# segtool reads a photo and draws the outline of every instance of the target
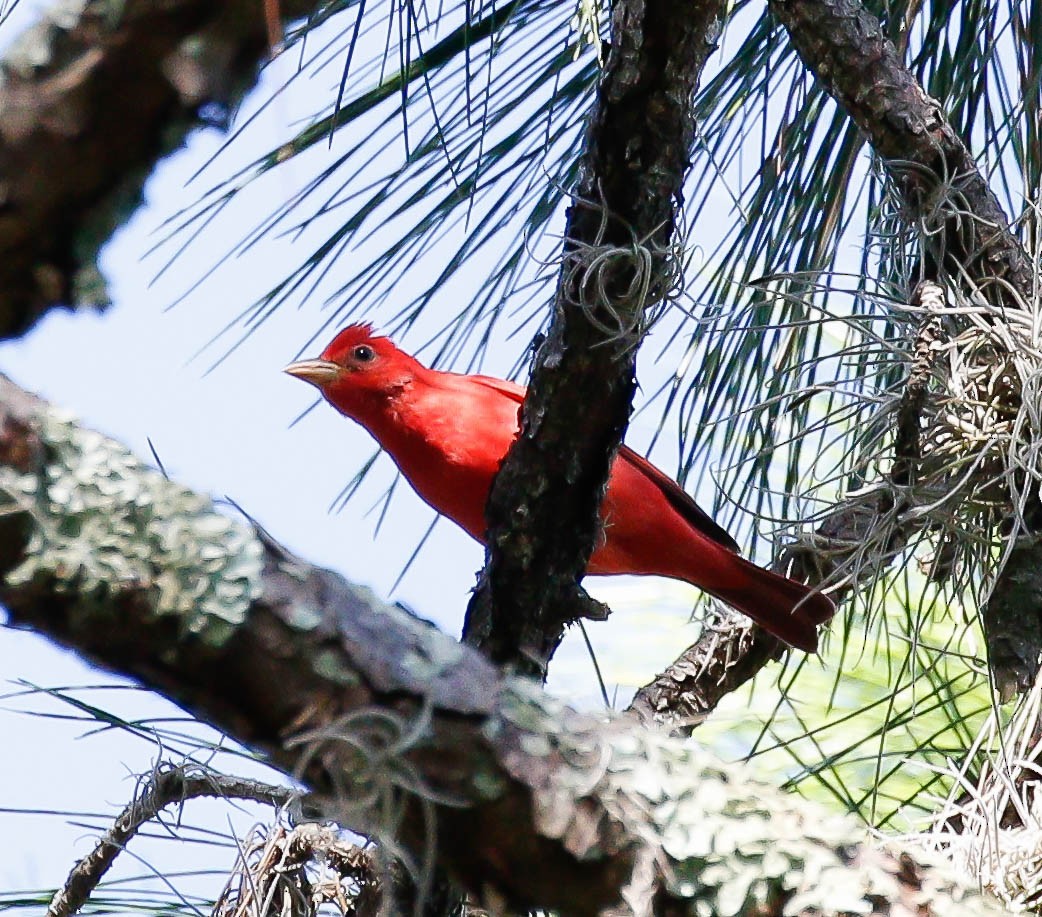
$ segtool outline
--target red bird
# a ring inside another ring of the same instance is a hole
[[[355,324],[340,332],[317,359],[291,363],[284,371],[316,386],[333,408],[364,426],[392,458],[422,499],[483,544],[485,536],[484,508],[493,479],[518,431],[518,413],[525,394],[524,387],[498,378],[444,372],[426,368],[387,338],[374,335],[370,324]],[[594,551],[587,569],[589,574],[648,574],[675,578],[691,583],[740,610],[783,641],[812,653],[817,649],[816,625],[828,620],[836,609],[829,598],[803,585],[760,568],[737,555],[737,543],[700,508],[672,479],[625,446],[615,460],[601,512],[605,539]]]

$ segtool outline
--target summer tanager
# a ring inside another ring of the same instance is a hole
[[[364,426],[392,458],[422,499],[483,544],[485,539],[484,509],[492,481],[519,428],[519,408],[526,392],[522,386],[498,378],[443,372],[427,368],[388,339],[374,334],[370,325],[357,323],[342,330],[317,359],[291,363],[284,371],[316,386],[333,408]],[[601,510],[604,533],[589,562],[588,574],[650,574],[684,580],[730,604],[791,645],[814,653],[817,646],[816,625],[828,620],[836,609],[829,598],[796,582],[763,569],[737,555],[737,543],[700,508],[672,479],[630,449],[622,446],[612,468],[608,489]]]

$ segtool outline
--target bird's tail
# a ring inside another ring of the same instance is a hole
[[[817,651],[817,626],[829,620],[836,611],[835,605],[827,596],[805,585],[762,568],[736,555],[732,555],[733,561],[742,567],[741,586],[709,589],[712,594],[751,618],[765,629],[786,643],[812,653]]]

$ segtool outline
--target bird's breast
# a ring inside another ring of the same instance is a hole
[[[464,403],[428,405],[425,411],[409,405],[387,412],[385,423],[367,425],[421,498],[438,512],[453,520],[478,541],[483,543],[485,531],[484,509],[493,479],[516,433],[516,409],[514,419],[499,417],[477,416],[473,405]]]

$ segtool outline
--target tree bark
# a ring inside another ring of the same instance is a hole
[[[580,181],[568,214],[562,263],[548,335],[538,351],[522,416],[522,429],[493,485],[487,508],[488,542],[486,570],[466,616],[465,639],[485,650],[494,661],[541,678],[569,620],[605,614],[578,586],[601,529],[599,511],[609,471],[627,425],[634,391],[636,349],[649,322],[649,311],[672,294],[677,267],[671,255],[675,222],[694,135],[693,97],[726,7],[720,0],[617,0],[613,8],[611,47],[587,133]]]
[[[906,65],[876,18],[857,0],[770,0],[769,9],[784,27],[804,63],[867,136],[909,210],[909,220],[923,225],[933,263],[927,266],[927,279],[937,280],[939,268],[958,282],[967,275],[995,302],[1013,305],[1006,283],[1023,297],[1021,304],[1030,302],[1033,272],[1030,258],[1010,231],[1008,219],[969,150],[948,121],[939,102],[930,97]]]
[[[129,0],[120,4],[83,0],[71,18],[68,2],[19,37],[0,64],[0,338],[17,337],[29,329],[44,312],[55,306],[102,308],[109,302],[97,263],[99,249],[140,204],[143,184],[159,160],[182,144],[189,130],[224,119],[255,81],[259,64],[269,49],[261,0]],[[317,4],[295,0],[279,0],[281,15],[288,20],[305,15]]]

